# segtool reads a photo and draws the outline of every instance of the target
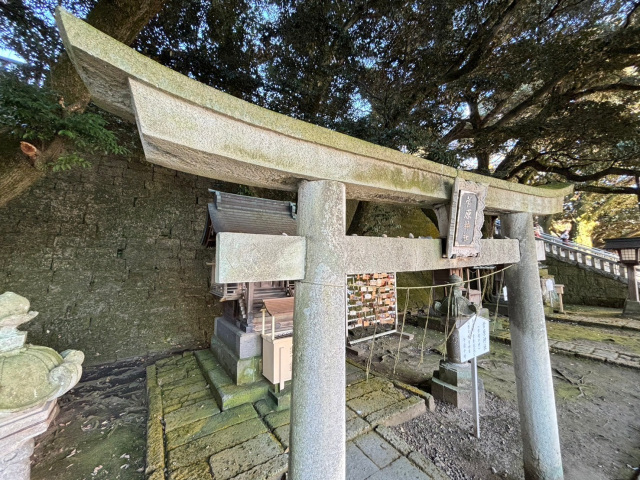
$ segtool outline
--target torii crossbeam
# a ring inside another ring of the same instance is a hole
[[[518,262],[506,272],[513,349],[524,450],[525,478],[530,479],[559,479],[563,478],[553,387],[533,233],[532,214],[550,214],[561,211],[564,196],[572,191],[571,187],[535,188],[471,174],[378,146],[271,112],[189,79],[154,62],[58,8],[57,20],[67,52],[98,106],[137,123],[147,161],[205,177],[275,189],[298,191],[298,237],[266,237],[220,233],[217,239],[216,280],[222,282],[296,279],[290,475],[293,480],[345,480],[345,360],[344,345],[345,285],[347,273],[441,269],[452,266],[452,260],[443,259],[439,240],[345,237],[345,198],[419,205],[425,207],[448,203],[456,177],[488,184],[485,213],[501,214],[504,234],[513,240],[484,241],[481,256],[455,260],[455,267]],[[241,265],[233,258],[244,258]]]

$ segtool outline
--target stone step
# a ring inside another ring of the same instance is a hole
[[[195,352],[195,356],[206,380],[210,386],[211,392],[219,407],[223,411],[247,403],[254,403],[266,397],[269,389],[270,385],[266,380],[261,380],[245,385],[236,385],[223,368],[211,351],[207,349]]]
[[[373,426],[382,425],[389,427],[399,425],[409,421],[427,412],[427,407],[424,399],[416,396],[411,396],[399,402],[384,408],[369,415],[364,419]]]

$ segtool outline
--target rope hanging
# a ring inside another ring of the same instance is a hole
[[[424,350],[429,319],[430,319],[430,309],[433,298],[433,289],[438,288],[460,285],[460,282],[443,284],[405,287],[396,286],[396,290],[406,290],[407,294],[405,301],[401,331],[398,343],[397,353],[395,359],[393,373],[395,375],[400,355],[401,343],[403,337],[406,317],[411,290],[425,289],[429,289],[429,295],[427,315],[421,345],[420,360],[419,365],[423,363],[424,359]],[[444,358],[446,358],[447,349],[446,344],[455,329],[449,330],[449,325],[451,301],[451,295],[448,295],[447,312],[445,327],[445,345],[442,353]],[[375,322],[373,336],[371,340],[370,352],[366,368],[366,379],[368,380],[375,343],[375,337],[378,322]],[[476,278],[476,280],[488,279],[514,266],[516,264],[511,264],[499,270]],[[497,318],[500,298],[500,293],[502,290],[504,275],[501,275],[500,288],[494,316],[494,325]],[[484,298],[487,288],[491,282],[487,280],[484,284],[481,298]]]
[[[402,324],[400,337],[399,338],[397,354],[395,360],[393,372],[394,375],[396,373],[396,369],[399,358],[400,353],[401,343],[403,336],[405,323],[409,300],[410,292],[408,289],[405,301],[405,306],[404,308]]]

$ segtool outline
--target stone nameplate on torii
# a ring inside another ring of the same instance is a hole
[[[456,178],[454,183],[449,213],[449,225],[447,241],[446,254],[449,258],[476,256],[480,254],[481,248],[482,227],[484,220],[485,201],[488,189],[487,185]]]

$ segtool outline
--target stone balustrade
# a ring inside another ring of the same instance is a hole
[[[560,241],[554,241],[546,238],[538,239],[544,243],[546,254],[563,261],[573,263],[606,276],[620,281],[624,283],[628,283],[627,271],[623,264],[619,263],[616,255],[596,249],[592,249],[572,243],[565,244]]]

